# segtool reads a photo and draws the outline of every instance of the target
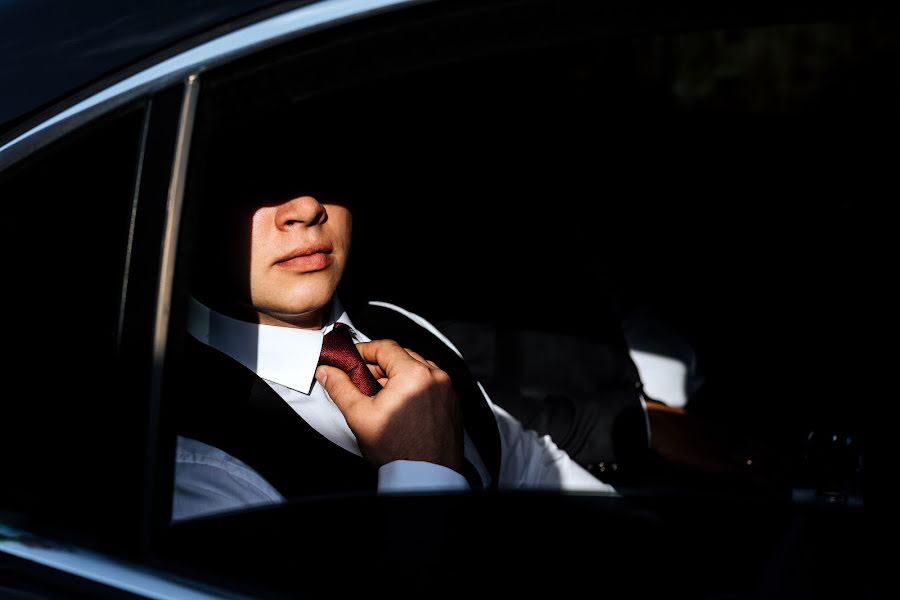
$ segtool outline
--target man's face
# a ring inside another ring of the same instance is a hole
[[[302,195],[286,201],[241,209],[226,218],[227,225],[208,235],[209,246],[205,248],[207,270],[200,264],[203,287],[217,299],[213,306],[230,310],[245,318],[257,317],[260,323],[316,328],[320,326],[346,266],[351,242],[352,216],[347,206],[320,201],[312,195]]]

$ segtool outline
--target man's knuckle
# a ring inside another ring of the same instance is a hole
[[[410,374],[418,381],[423,382],[428,382],[432,380],[431,370],[426,366],[420,363],[410,366]]]
[[[439,385],[444,386],[451,384],[451,379],[448,373],[440,369],[436,369],[432,371],[432,377]]]

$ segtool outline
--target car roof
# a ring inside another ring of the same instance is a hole
[[[18,124],[0,132],[0,167],[15,161],[16,147],[21,151],[23,141],[39,132],[63,122],[73,126],[72,118],[77,115],[83,118],[88,110],[102,112],[140,95],[154,91],[172,83],[180,77],[192,76],[218,62],[306,29],[314,29],[324,24],[362,16],[370,12],[402,4],[412,4],[420,0],[322,0],[318,2],[283,2],[243,17],[237,17],[223,25],[169,46],[154,54],[93,83],[87,83],[78,91],[47,107],[40,107],[16,119]],[[50,137],[67,131],[58,129]],[[31,149],[25,148],[25,154],[37,147],[32,144]],[[6,151],[13,147],[13,157]]]
[[[187,0],[164,2],[156,0],[82,0],[74,3],[49,0],[0,0],[0,100],[0,137],[46,109],[110,75],[120,74],[130,66],[167,49],[177,52],[179,43],[189,40],[193,44],[281,12],[316,2],[318,0]],[[726,11],[732,18],[741,15],[752,19],[777,14],[789,18],[791,13],[820,12],[833,16],[866,16],[897,15],[897,9],[874,0],[831,3],[824,9],[819,2],[796,0],[748,1],[730,3]],[[714,3],[690,0],[679,0],[677,12],[683,13],[682,24],[701,23],[715,13],[724,12]],[[612,5],[637,6],[641,3],[620,0]]]
[[[155,0],[84,0],[72,3],[49,0],[0,0],[0,97],[0,132],[7,130],[45,108],[89,84],[174,44],[273,5],[293,6],[311,1],[287,3],[274,0],[185,0],[177,2],[159,2]]]
[[[74,3],[45,0],[0,0],[0,107],[0,138],[33,117],[111,75],[127,75],[129,67],[139,68],[141,61],[162,52],[178,53],[182,41],[193,45],[281,12],[317,2],[313,0],[187,0],[164,2],[153,0],[84,0]],[[676,12],[682,13],[681,25],[701,24],[715,15],[739,22],[778,15],[785,18],[796,12],[802,19],[816,13],[843,17],[896,15],[897,10],[874,0],[829,4],[827,8],[807,0],[754,1],[734,2],[724,11],[711,2],[680,0]],[[612,5],[639,7],[641,3],[621,1]]]

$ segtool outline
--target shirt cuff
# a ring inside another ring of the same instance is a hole
[[[466,491],[470,489],[468,483],[463,475],[445,466],[422,461],[396,460],[381,466],[378,472],[378,493],[402,492],[435,491]]]

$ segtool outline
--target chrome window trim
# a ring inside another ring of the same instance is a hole
[[[172,172],[169,183],[164,234],[156,308],[153,348],[154,372],[153,388],[156,394],[161,388],[161,366],[168,337],[172,290],[174,282],[176,246],[180,227],[190,144],[200,84],[198,75],[192,74],[186,79],[178,128]]]
[[[124,79],[60,112],[11,140],[0,148],[0,170],[74,127],[126,103],[139,96],[157,91],[188,76],[247,54],[257,49],[294,36],[302,32],[308,32],[398,6],[419,3],[427,0],[324,0],[267,19],[221,36],[172,57]]]
[[[152,110],[152,100],[145,108],[139,143],[139,152],[137,160],[137,171],[135,175],[129,218],[129,225],[125,253],[124,270],[119,305],[119,315],[117,329],[117,349],[121,348],[124,325],[124,317],[133,252],[136,220],[138,209],[138,201],[140,194],[140,184],[142,175]]]

